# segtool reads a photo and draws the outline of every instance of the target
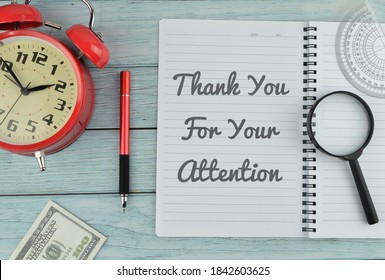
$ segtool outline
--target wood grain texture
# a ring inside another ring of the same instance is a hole
[[[39,172],[36,160],[30,157],[23,157],[3,151],[0,152],[0,159],[1,165],[0,180],[1,184],[0,195],[13,196],[11,195],[58,194],[91,193],[118,193],[119,130],[87,130],[74,144],[60,152],[46,157],[47,171]],[[130,173],[130,192],[155,192],[155,184],[156,130],[135,130],[130,133],[132,139],[130,160],[132,161]]]
[[[309,1],[305,0],[239,1],[152,1],[92,0],[96,13],[95,30],[104,32],[104,40],[111,52],[111,60],[105,69],[99,70],[89,63],[96,87],[96,104],[94,114],[87,130],[73,145],[61,152],[47,157],[47,172],[39,173],[35,159],[11,154],[0,150],[0,259],[8,258],[48,200],[52,199],[108,237],[107,242],[98,255],[98,259],[311,259],[383,259],[385,254],[384,240],[336,239],[315,240],[296,238],[287,239],[265,238],[160,238],[155,235],[155,197],[157,98],[158,22],[163,18],[249,20],[340,21],[347,10],[356,5],[357,1],[349,0],[336,1],[332,0]],[[128,212],[123,215],[117,194],[118,182],[119,72],[124,69],[130,70],[132,74],[132,126],[131,189]],[[32,4],[40,10],[44,18],[61,24],[64,30],[76,23],[88,24],[88,12],[82,1],[42,0],[33,0]],[[385,13],[385,3],[379,0],[370,2],[380,15]],[[62,31],[53,31],[53,35],[69,44],[71,48],[76,49]],[[0,0],[0,6],[10,2]],[[49,28],[43,27],[42,31],[49,32]]]
[[[383,258],[384,252],[383,240],[372,240],[358,239],[354,240],[332,239],[315,240],[296,238],[287,239],[283,238],[172,238],[158,237],[154,234],[155,204],[155,194],[140,194],[129,197],[129,207],[124,215],[114,195],[94,195],[50,196],[29,198],[25,197],[0,198],[1,207],[0,220],[3,229],[0,241],[0,254],[4,259],[9,256],[49,199],[53,200],[105,235],[108,239],[98,255],[97,259],[353,259],[374,259]],[[9,215],[9,211],[3,211],[8,208],[12,210],[12,216]]]

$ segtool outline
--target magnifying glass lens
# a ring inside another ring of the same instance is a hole
[[[358,99],[350,95],[337,93],[325,97],[315,108],[312,117],[312,128],[313,136],[319,145],[327,152],[335,156],[343,157],[354,153],[361,149],[371,136],[371,121],[369,113],[367,109]]]
[[[375,208],[368,189],[358,161],[359,156],[362,154],[363,150],[368,144],[373,134],[374,128],[374,120],[372,112],[366,102],[360,97],[349,92],[339,91],[328,94],[315,103],[309,113],[307,124],[307,128],[309,136],[314,145],[323,152],[341,159],[348,160],[367,220],[369,224],[376,224],[379,220]]]

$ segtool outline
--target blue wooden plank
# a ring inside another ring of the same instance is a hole
[[[0,178],[1,185],[0,190],[0,195],[47,194],[56,194],[118,192],[118,179],[119,139],[119,131],[103,130],[101,131],[87,131],[72,145],[60,152],[46,157],[47,170],[43,173],[39,170],[35,158],[17,155],[0,150],[0,163],[1,167]],[[131,143],[132,153],[130,159],[131,165],[130,172],[131,192],[155,192],[155,178],[156,130],[134,130],[131,134]]]
[[[157,66],[157,53],[158,21],[163,18],[215,19],[228,20],[280,20],[305,21],[309,20],[330,21],[338,21],[342,19],[346,11],[357,4],[357,1],[349,0],[336,1],[332,0],[309,1],[301,0],[284,1],[280,0],[266,1],[228,1],[224,0],[210,1],[152,1],[94,0],[92,2],[96,11],[95,30],[104,32],[104,41],[111,51],[111,59],[110,66],[130,67],[140,65]],[[53,34],[68,43],[64,30],[68,29],[71,25],[79,23],[88,25],[88,9],[80,1],[47,1],[35,0],[31,3],[38,8],[45,19],[60,23],[64,31],[54,31]],[[382,1],[378,0],[372,0],[374,7],[380,11],[385,11]],[[2,0],[0,4],[10,2]]]
[[[94,114],[89,124],[88,128],[93,129],[115,129],[119,128],[119,98],[120,88],[119,73],[123,70],[129,70],[131,74],[131,128],[155,128],[157,125],[156,111],[157,113],[157,67],[128,67],[126,68],[107,68],[102,70],[96,69],[92,69],[92,73],[96,90],[96,98]]]
[[[154,233],[155,223],[155,194],[150,194],[130,196],[128,208],[125,214],[122,213],[120,202],[114,195],[84,196],[61,196],[0,198],[0,217],[1,227],[7,230],[1,230],[0,247],[0,259],[7,259],[49,199],[53,200],[105,235],[108,239],[96,259],[366,259],[383,258],[385,251],[382,240],[348,239],[329,239],[315,240],[300,238],[174,238],[157,237]]]

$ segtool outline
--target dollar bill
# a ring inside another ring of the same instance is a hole
[[[82,260],[93,259],[106,241],[106,237],[101,234],[57,204],[53,201],[49,201],[13,253],[10,258],[14,260]]]

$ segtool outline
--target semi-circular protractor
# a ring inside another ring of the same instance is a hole
[[[344,21],[340,25],[336,39],[336,52],[340,68],[349,82],[360,91],[369,95],[382,98],[385,98],[385,36],[381,27],[377,22],[375,16],[371,10],[366,4],[357,9]]]

